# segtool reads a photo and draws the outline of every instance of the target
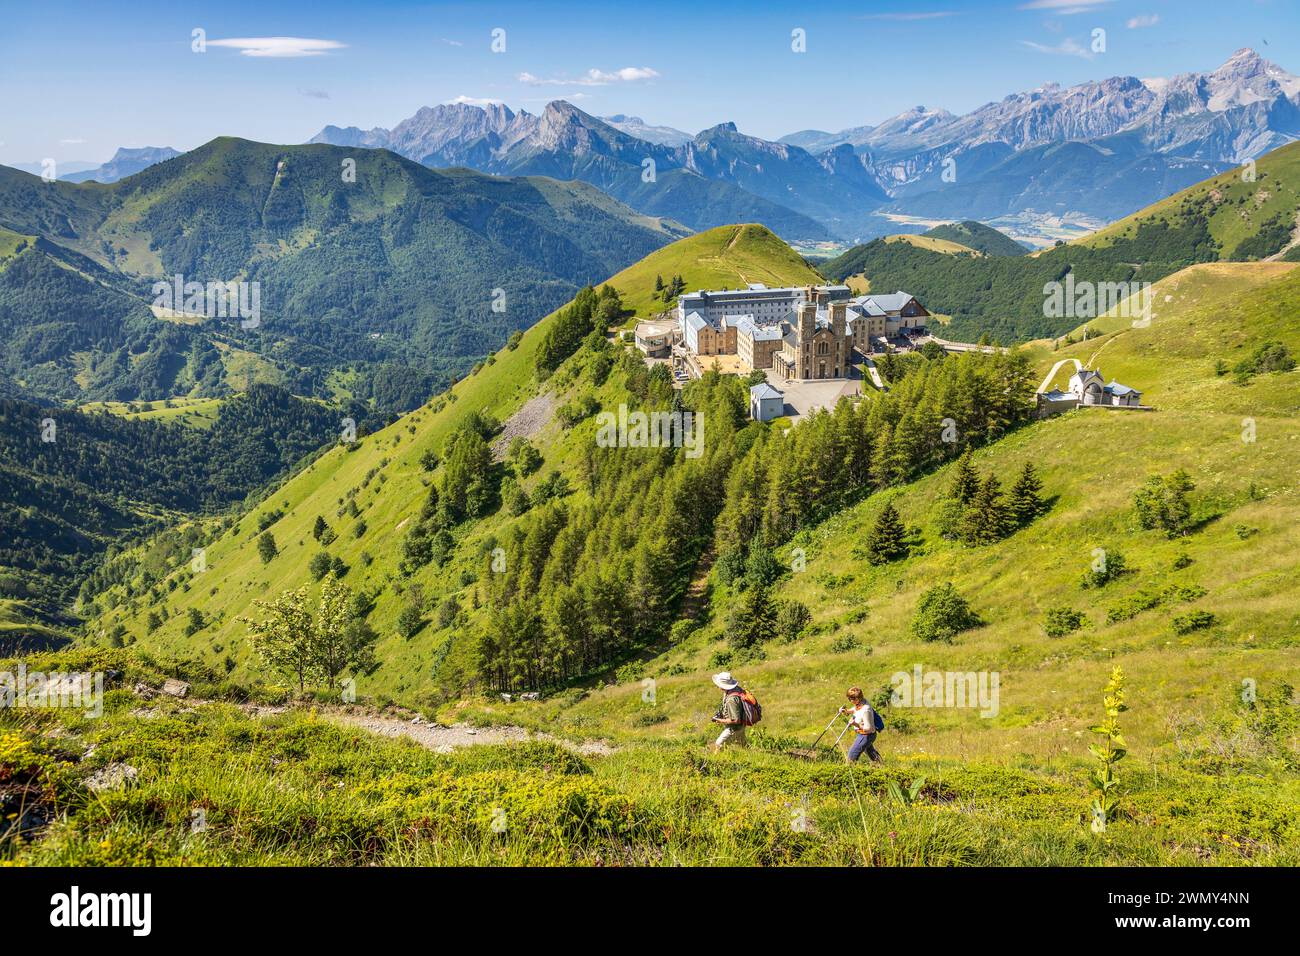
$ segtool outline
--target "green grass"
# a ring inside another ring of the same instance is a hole
[[[222,398],[186,398],[182,397],[159,401],[119,402],[101,402],[87,403],[80,407],[85,411],[92,412],[101,410],[124,418],[136,420],[150,420],[182,424],[188,427],[209,428],[216,422]]]
[[[60,644],[68,641],[68,635],[59,629],[39,622],[38,613],[24,601],[7,598],[0,598],[0,647],[10,646],[10,640],[27,642],[33,640],[40,645],[49,642]]]
[[[1022,256],[1027,252],[1026,248],[1000,231],[977,221],[968,220],[941,225],[927,231],[924,236],[946,239],[988,255]]]
[[[1143,223],[1176,221],[1181,208],[1190,202],[1209,196],[1214,207],[1209,219],[1210,234],[1219,241],[1223,256],[1230,256],[1241,241],[1255,234],[1263,224],[1273,216],[1281,215],[1289,227],[1294,225],[1300,205],[1300,143],[1292,143],[1264,155],[1255,162],[1255,180],[1246,179],[1245,167],[1237,167],[1188,188],[1080,240],[1076,244],[1101,248],[1120,238],[1132,238]]]
[[[1124,777],[1126,808],[1099,838],[1084,825],[1088,785],[1080,769],[1055,756],[967,766],[926,755],[897,756],[888,766],[847,766],[830,758],[801,764],[780,753],[783,741],[758,731],[751,751],[707,755],[701,734],[681,734],[675,742],[631,742],[604,756],[580,757],[550,741],[473,747],[445,754],[338,725],[333,712],[299,709],[257,716],[244,704],[160,698],[145,702],[124,687],[135,680],[157,685],[173,666],[125,654],[62,653],[29,659],[29,667],[72,670],[113,668],[122,672],[107,692],[102,718],[72,710],[0,712],[0,775],[25,789],[27,803],[52,822],[0,842],[0,861],[20,865],[1062,865],[1297,864],[1300,831],[1294,809],[1300,790],[1294,778],[1282,784],[1247,766],[1230,777],[1184,768],[1131,765]],[[89,776],[114,764],[128,764],[137,774],[129,787],[93,793],[86,786]],[[918,776],[925,780],[910,806],[889,798],[889,783],[905,787]],[[192,669],[183,673],[205,695],[221,690]]]
[[[36,242],[35,237],[23,235],[4,228],[0,226],[0,264],[16,255],[28,246]]]
[[[748,224],[715,228],[672,244],[631,266],[608,281],[624,293],[624,304],[641,319],[671,307],[654,298],[654,281],[657,274],[667,283],[675,275],[683,275],[688,292],[700,289],[738,288],[750,283],[762,283],[772,286],[814,284],[823,281],[818,273],[774,234],[761,225]]]

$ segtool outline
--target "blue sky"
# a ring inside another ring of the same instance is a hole
[[[494,99],[537,113],[549,99],[565,98],[594,115],[625,113],[692,132],[730,119],[743,131],[771,139],[802,128],[838,129],[877,122],[917,104],[964,112],[1014,91],[1121,74],[1145,77],[1213,69],[1238,48],[1250,46],[1291,72],[1300,73],[1300,11],[1295,0],[1013,0],[866,0],[857,3],[683,2],[677,0],[421,3],[404,0],[225,0],[221,3],[70,1],[56,5],[0,0],[0,81],[5,105],[0,120],[0,162],[104,160],[120,145],[169,145],[188,150],[222,133],[282,144],[305,141],[323,125],[391,126],[420,107],[458,98]],[[1106,30],[1105,53],[1091,51],[1093,29]],[[191,51],[194,29],[206,31],[207,52]],[[806,53],[791,51],[794,29],[806,32]],[[492,30],[505,30],[505,52],[492,53]]]

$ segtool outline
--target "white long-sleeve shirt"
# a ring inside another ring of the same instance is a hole
[[[863,701],[858,707],[848,709],[847,715],[854,726],[855,730],[861,733],[876,733],[875,712],[869,703]]]

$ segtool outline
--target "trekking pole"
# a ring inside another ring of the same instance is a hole
[[[817,745],[834,724],[841,715],[837,711],[837,713],[813,742],[809,749],[814,750],[816,749]]]
[[[835,746],[839,746],[840,742],[845,734],[853,725],[852,721],[848,721],[844,729],[840,733],[835,742]]]

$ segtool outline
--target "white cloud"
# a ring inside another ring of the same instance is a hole
[[[1128,29],[1138,29],[1156,26],[1160,21],[1159,15],[1155,14],[1149,15],[1140,15],[1129,19],[1126,24]]]
[[[451,39],[445,38],[441,38],[441,42],[445,43],[445,44],[457,47],[461,47],[464,45],[462,41]]]
[[[445,101],[445,105],[462,105],[485,106],[490,105],[501,104],[505,101],[495,98],[484,98],[459,95],[453,99]]]
[[[1076,56],[1086,59],[1094,59],[1094,53],[1071,38],[1065,38],[1058,45],[1052,46],[1031,41],[1021,41],[1024,45],[1039,52],[1057,55]]]
[[[1023,4],[1018,9],[1025,10],[1048,10],[1061,15],[1071,15],[1085,13],[1113,2],[1113,0],[1033,0]]]
[[[527,72],[519,73],[518,81],[536,86],[548,85],[561,86],[603,86],[615,83],[630,83],[658,78],[660,74],[652,68],[644,67],[625,67],[609,73],[598,69],[590,69],[580,78],[572,79],[559,77],[553,78],[542,78]]]
[[[299,89],[300,95],[310,98],[325,100],[331,99],[331,95],[328,91],[316,89]]]
[[[86,143],[85,138],[66,138],[60,140],[60,145],[78,145]]]
[[[328,51],[345,48],[346,44],[332,40],[291,37],[249,37],[207,40],[208,45],[238,49],[243,56],[281,58],[315,56],[322,55]]]

